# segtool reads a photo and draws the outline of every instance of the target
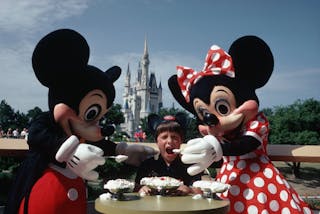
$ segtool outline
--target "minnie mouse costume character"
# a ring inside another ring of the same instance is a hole
[[[168,80],[169,87],[176,100],[187,110],[195,115],[203,124],[198,127],[201,134],[206,137],[189,140],[183,152],[182,159],[183,163],[194,164],[188,168],[188,174],[196,174],[223,158],[223,164],[215,180],[232,185],[228,191],[217,195],[230,200],[230,213],[311,213],[310,209],[274,166],[268,157],[266,148],[268,140],[269,124],[267,119],[262,112],[258,112],[259,101],[254,90],[265,85],[272,74],[274,62],[272,53],[266,42],[255,36],[245,36],[236,40],[229,49],[229,54],[216,45],[212,46],[208,52],[203,70],[198,72],[184,66],[177,66],[178,73]]]
[[[104,116],[112,105],[115,97],[115,91],[113,83],[118,79],[122,70],[116,66],[110,68],[104,72],[88,63],[89,57],[89,47],[83,36],[71,29],[60,29],[50,33],[40,40],[36,46],[32,58],[32,63],[35,74],[41,84],[49,88],[48,100],[49,106],[49,111],[42,114],[30,125],[28,138],[29,152],[26,159],[21,166],[16,176],[15,182],[11,191],[5,213],[44,213],[48,214],[75,213],[86,213],[86,191],[83,179],[90,180],[96,180],[99,175],[94,169],[99,165],[103,165],[105,161],[104,155],[123,154],[129,156],[127,163],[137,165],[149,155],[153,155],[155,151],[149,147],[137,145],[128,146],[125,142],[117,144],[105,139],[114,132],[113,126],[100,127],[99,122]]]

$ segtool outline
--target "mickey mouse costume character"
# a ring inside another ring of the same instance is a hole
[[[269,124],[267,119],[262,112],[258,112],[259,101],[254,90],[265,85],[272,74],[274,62],[272,53],[266,42],[255,36],[245,36],[234,41],[229,50],[229,54],[216,45],[211,46],[206,57],[204,67],[202,71],[197,72],[190,68],[177,66],[178,73],[168,80],[169,87],[176,100],[187,110],[196,116],[203,124],[198,126],[200,133],[205,137],[190,140],[183,152],[182,159],[183,163],[194,164],[187,169],[190,174],[196,174],[223,158],[223,163],[220,171],[217,175],[216,180],[231,185],[229,190],[218,195],[223,198],[228,198],[230,202],[230,213],[311,213],[310,209],[274,166],[268,157],[266,148],[268,140]]]
[[[15,182],[11,191],[5,213],[44,213],[48,214],[75,213],[86,213],[86,193],[84,180],[96,180],[99,175],[94,169],[99,165],[103,165],[105,161],[104,155],[123,154],[129,156],[127,163],[137,165],[143,160],[155,152],[152,148],[139,145],[128,145],[124,143],[115,144],[105,138],[114,132],[113,126],[100,127],[99,122],[104,116],[112,105],[115,97],[115,91],[113,83],[118,79],[122,70],[116,66],[110,68],[104,72],[88,63],[89,57],[89,47],[83,36],[71,29],[60,29],[50,33],[40,40],[36,46],[32,58],[32,64],[36,76],[41,83],[49,89],[48,99],[49,111],[42,114],[30,125],[28,138],[29,152],[26,159],[21,166],[16,176]]]

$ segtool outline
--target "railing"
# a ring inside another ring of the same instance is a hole
[[[320,145],[284,145],[280,144],[275,145],[271,144],[267,148],[269,158],[273,161],[299,162],[313,162],[317,163],[320,162]],[[4,138],[0,138],[0,156],[5,156],[20,157],[24,156],[28,149],[28,145],[24,139]],[[140,144],[156,148],[156,143],[139,143]],[[138,144],[134,142],[132,142],[128,144]],[[182,143],[182,147],[186,146]]]

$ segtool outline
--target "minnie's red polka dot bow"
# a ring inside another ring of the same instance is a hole
[[[187,102],[190,102],[190,91],[192,86],[196,84],[198,80],[205,76],[218,75],[225,75],[234,78],[235,74],[234,70],[231,56],[218,46],[214,45],[209,49],[205,62],[203,70],[198,72],[188,67],[181,66],[177,66],[177,71],[178,83],[180,87],[181,91]]]

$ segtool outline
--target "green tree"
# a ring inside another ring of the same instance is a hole
[[[15,123],[15,113],[13,108],[8,104],[7,104],[5,100],[2,100],[0,104],[0,125],[2,128],[2,129],[6,131],[7,129],[11,127],[12,128],[16,128],[11,126]]]
[[[114,104],[109,110],[106,115],[105,115],[103,119],[103,123],[108,124],[112,124],[119,125],[124,122],[124,118],[123,114],[121,110],[121,105],[119,104]]]
[[[28,122],[31,122],[33,118],[34,119],[35,118],[42,113],[42,110],[38,107],[34,107],[33,109],[29,110],[27,114],[28,120]]]
[[[271,144],[288,144],[301,145],[308,144],[315,145],[320,143],[320,101],[312,99],[308,99],[304,101],[298,100],[291,105],[285,106],[277,106],[272,109],[267,109],[263,110],[268,118],[270,125],[270,131],[269,140]],[[295,163],[287,163],[291,168],[294,175],[298,178],[300,177],[300,162]]]

